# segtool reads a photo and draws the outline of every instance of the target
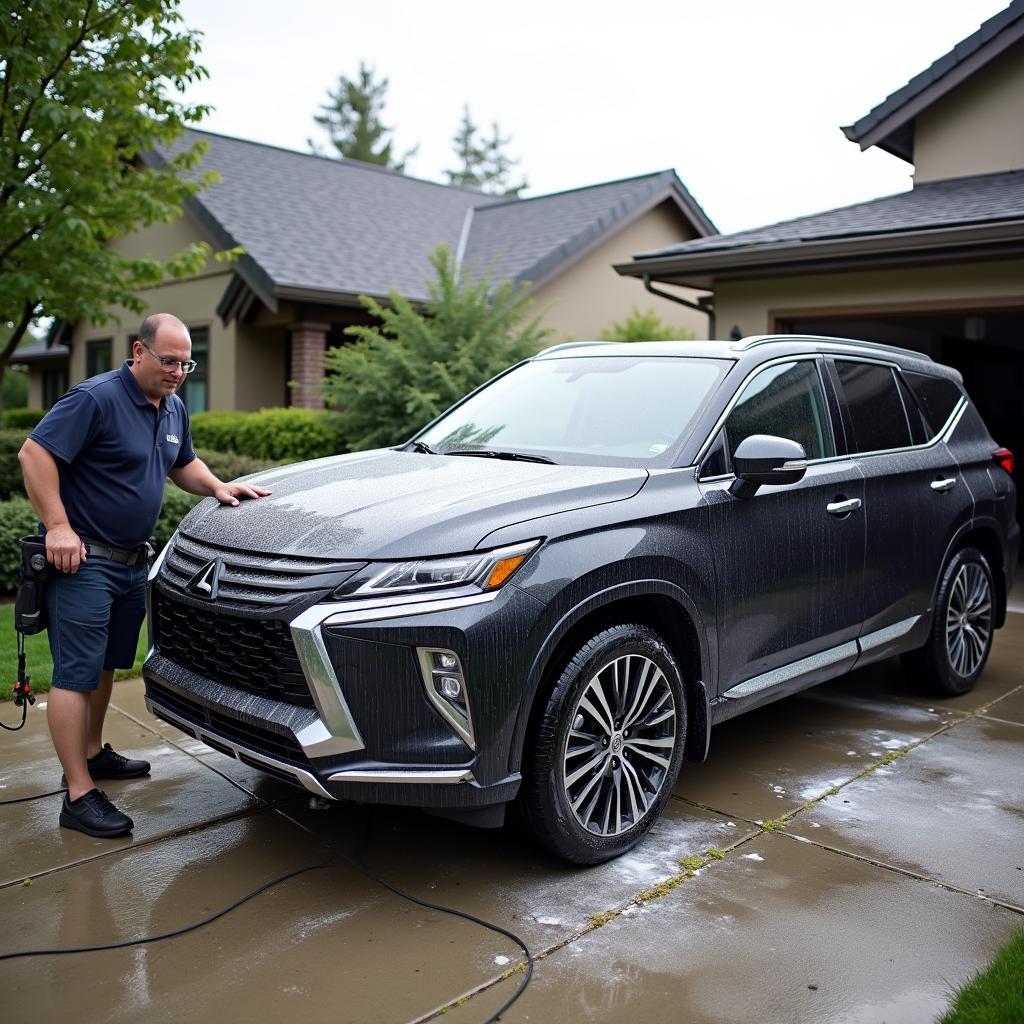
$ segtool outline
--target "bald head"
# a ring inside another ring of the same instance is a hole
[[[188,334],[187,328],[181,320],[172,314],[166,313],[154,313],[144,319],[139,329],[138,338],[143,344],[152,348],[162,327],[180,336],[182,331],[187,338]]]

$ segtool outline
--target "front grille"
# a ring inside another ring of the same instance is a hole
[[[148,694],[160,704],[183,719],[257,752],[300,767],[309,768],[309,761],[298,742],[292,738],[245,722],[213,710],[203,704],[150,679],[146,681]],[[256,762],[255,767],[264,768]]]
[[[293,644],[289,626],[280,620],[243,618],[214,612],[176,602],[165,592],[158,592],[155,602],[157,647],[164,656],[201,676],[248,693],[296,706],[313,707],[314,702]]]
[[[221,560],[218,601],[226,605],[234,604],[241,610],[251,610],[265,613],[312,594],[323,596],[338,586],[365,563],[308,556],[261,554],[216,546],[202,542],[179,532],[165,558],[160,576],[163,583],[186,593],[188,583],[205,567],[215,560]]]

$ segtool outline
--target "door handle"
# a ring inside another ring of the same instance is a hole
[[[931,481],[930,486],[933,491],[940,492],[946,492],[953,488],[956,484],[956,478],[942,478]]]
[[[833,516],[842,516],[850,513],[860,508],[862,504],[861,499],[857,498],[851,498],[830,503],[826,505],[826,511]]]

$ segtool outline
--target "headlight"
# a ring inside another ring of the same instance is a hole
[[[481,592],[496,590],[505,584],[523,564],[539,544],[539,539],[526,543],[460,556],[372,564],[335,591],[335,597],[361,597],[382,594],[416,592],[455,588],[471,588]]]

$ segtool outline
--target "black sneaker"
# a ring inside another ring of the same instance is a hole
[[[132,819],[117,809],[102,790],[94,788],[75,801],[70,801],[66,793],[58,820],[61,826],[80,831],[91,836],[102,838],[121,836],[131,831],[134,826]]]
[[[149,774],[151,766],[149,762],[141,759],[130,759],[118,753],[107,742],[98,754],[87,760],[87,767],[91,777],[95,780],[104,779],[131,779]],[[62,774],[59,788],[67,789],[66,775]]]

